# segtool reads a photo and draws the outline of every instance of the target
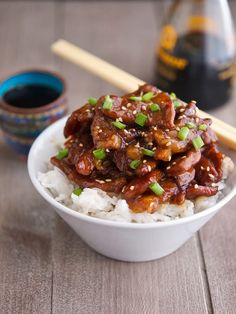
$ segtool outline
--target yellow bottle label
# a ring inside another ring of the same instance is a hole
[[[205,16],[199,16],[195,15],[197,16],[189,16],[187,23],[187,30],[191,32],[194,31],[209,32],[214,33],[216,30],[216,26],[215,22],[212,18]]]

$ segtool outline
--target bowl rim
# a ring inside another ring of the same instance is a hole
[[[68,117],[68,116],[58,120],[44,130],[37,138],[34,142],[30,150],[27,163],[29,176],[33,185],[39,194],[50,204],[58,209],[64,213],[79,219],[88,223],[93,223],[110,227],[115,227],[133,229],[146,229],[159,228],[170,227],[182,224],[190,223],[207,216],[212,214],[218,210],[230,201],[236,194],[236,184],[228,194],[213,206],[193,215],[174,220],[163,222],[138,223],[126,222],[120,222],[98,218],[86,215],[78,212],[55,200],[45,189],[40,183],[36,177],[34,169],[34,155],[38,148],[38,145],[48,139],[52,133],[56,130],[62,127]]]

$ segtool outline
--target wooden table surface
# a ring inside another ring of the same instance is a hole
[[[29,179],[25,162],[17,160],[0,139],[0,314],[56,313],[107,314],[133,313],[137,314],[150,313],[172,314],[185,313],[236,313],[236,199],[232,201],[218,214],[194,237],[176,252],[165,258],[152,262],[134,264],[113,261],[95,253],[56,215],[52,209],[35,191]],[[68,82],[70,110],[83,104],[89,95],[98,96],[104,93],[121,93],[110,85],[52,55],[49,49],[52,42],[61,37],[71,41],[120,67],[145,80],[152,82],[154,70],[154,48],[168,1],[94,2],[0,1],[0,76],[17,69],[28,67],[42,67],[56,70],[64,76]],[[213,113],[236,126],[234,98],[228,105]],[[236,3],[232,2],[231,6],[236,19]]]

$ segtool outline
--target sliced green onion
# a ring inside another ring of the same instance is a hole
[[[141,101],[142,99],[142,97],[138,96],[130,96],[129,99],[132,100],[137,101]]]
[[[149,92],[145,93],[142,97],[142,101],[147,101],[151,100],[154,96],[154,93],[152,92]]]
[[[93,150],[93,154],[95,158],[99,160],[103,160],[106,156],[106,154],[105,149],[101,148],[95,150]]]
[[[129,166],[131,167],[129,168],[135,169],[133,170],[137,169],[141,162],[140,160],[132,160],[134,161],[130,162]]]
[[[176,95],[173,91],[171,94],[170,92],[170,96],[171,100],[172,100],[176,99]]]
[[[113,101],[108,94],[105,98],[105,100],[103,104],[103,108],[107,110],[110,110],[112,107]]]
[[[149,106],[151,111],[154,112],[160,111],[161,110],[159,105],[158,104],[152,103],[153,104],[149,104],[151,105]]]
[[[83,190],[82,189],[78,187],[78,188],[75,189],[72,193],[78,196],[82,193]]]
[[[147,156],[153,157],[155,153],[153,150],[146,149],[144,148],[143,150],[143,154]]]
[[[199,136],[198,136],[192,140],[192,143],[195,149],[198,150],[205,145],[204,144],[204,143],[201,137]]]
[[[198,127],[198,129],[202,131],[206,131],[207,129],[207,125],[205,124],[200,124]]]
[[[155,182],[154,182],[150,184],[149,187],[157,196],[161,196],[164,192],[164,190],[160,185],[159,183]]]
[[[144,126],[148,118],[145,114],[141,113],[139,113],[136,115],[135,122],[135,123],[141,126]]]
[[[88,103],[93,106],[95,106],[97,103],[97,99],[93,97],[91,97],[88,99]]]
[[[125,124],[120,122],[121,121],[116,120],[118,121],[113,121],[112,123],[115,127],[119,129],[123,129],[127,127],[126,126]]]
[[[189,131],[188,127],[182,127],[178,133],[178,138],[181,140],[185,140],[187,138]]]
[[[179,100],[175,99],[176,100],[173,100],[174,107],[176,108],[181,106],[182,104]]]
[[[56,156],[57,159],[60,160],[61,160],[68,156],[68,149],[66,148],[62,149],[61,149]]]
[[[190,129],[196,128],[196,125],[194,123],[190,122],[186,123],[186,126]]]

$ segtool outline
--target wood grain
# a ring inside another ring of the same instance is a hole
[[[0,141],[0,148],[0,275],[0,312],[6,314],[23,314],[34,313],[43,314],[51,312],[51,289],[52,275],[51,252],[51,229],[53,225],[54,214],[46,203],[41,199],[32,186],[27,173],[26,162],[16,159],[15,155]],[[24,67],[53,67],[53,57],[48,50],[48,46],[54,38],[54,3],[36,3],[24,2],[18,3],[0,2],[0,26],[1,76],[10,71],[14,71]]]
[[[178,251],[171,255],[158,261],[143,263],[126,263],[114,261],[99,255],[88,248],[59,218],[56,229],[57,237],[53,247],[53,262],[54,266],[53,279],[53,312],[58,313],[79,313],[83,314],[104,313],[161,313],[165,314],[196,313],[208,313],[205,299],[197,246],[195,238],[191,240]]]
[[[154,262],[137,264],[117,262],[99,255],[86,246],[82,241],[51,209],[34,190],[29,180],[25,163],[16,159],[0,139],[0,313],[44,314],[51,313],[82,314],[151,313],[176,314],[223,313],[235,313],[236,302],[235,281],[236,275],[235,258],[236,236],[234,207],[235,199],[211,221],[202,231],[200,235],[201,243],[196,237],[187,242],[180,250],[165,258]],[[0,48],[1,54],[0,75],[22,67],[46,67],[59,71],[68,80],[70,105],[71,110],[83,104],[89,96],[98,96],[105,93],[122,93],[110,85],[67,63],[53,57],[49,49],[51,43],[60,37],[70,40],[90,51],[146,81],[153,82],[154,54],[154,46],[166,7],[166,1],[96,2],[60,2],[0,1]],[[230,123],[234,123],[234,98],[227,107],[217,110],[216,114]],[[233,3],[234,14],[236,15],[236,8]]]

